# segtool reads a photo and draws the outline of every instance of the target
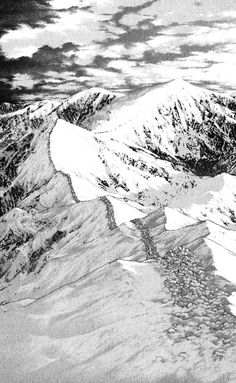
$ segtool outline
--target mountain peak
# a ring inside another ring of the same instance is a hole
[[[76,94],[58,106],[52,102],[40,102],[0,117],[0,338],[0,370],[4,372],[5,382],[76,382],[113,382],[146,381],[223,382],[228,375],[235,381],[236,297],[236,200],[235,196],[236,184],[236,103],[233,99],[205,91],[182,80],[176,80],[170,83],[152,87],[117,99],[113,93],[100,88],[94,88]],[[10,111],[11,107],[6,104],[3,110]]]
[[[193,87],[193,85],[188,82],[187,81],[180,78],[178,78],[173,80],[169,82],[168,81],[168,85],[171,85],[173,87],[180,88]]]
[[[164,88],[168,93],[172,93],[176,94],[180,97],[184,94],[188,94],[189,96],[193,96],[197,95],[203,97],[209,95],[211,92],[201,87],[194,85],[193,84],[181,79],[175,79],[174,81],[168,82]]]

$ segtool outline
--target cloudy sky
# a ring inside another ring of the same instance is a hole
[[[216,90],[226,91],[236,95],[236,0],[1,0],[0,5],[0,101],[14,101],[20,99],[28,102],[33,99],[50,98],[61,99],[86,88],[98,86],[121,92],[126,92],[156,83],[160,83],[179,78]]]

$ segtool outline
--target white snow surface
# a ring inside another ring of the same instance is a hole
[[[99,159],[98,154],[98,145],[96,142],[92,133],[79,127],[59,119],[51,134],[50,141],[50,146],[51,156],[56,169],[70,175],[74,190],[79,200],[89,200],[105,194],[96,184],[96,177],[106,178],[106,173],[105,168]]]
[[[165,207],[166,222],[165,226],[166,230],[177,230],[181,228],[183,228],[190,225],[196,224],[196,220],[186,215],[181,213],[177,210],[173,209],[169,207]]]
[[[231,282],[236,284],[236,253],[233,253],[229,250],[223,247],[223,244],[220,245],[206,238],[205,241],[212,252],[214,263],[215,268],[216,266],[216,273]],[[228,299],[231,304],[230,308],[232,313],[236,316],[236,293],[233,293]],[[228,245],[228,242],[225,243]],[[236,239],[235,242],[236,245]],[[219,237],[218,240],[219,242]]]
[[[205,241],[206,241],[208,246],[212,251],[214,262],[214,264],[217,270],[217,273],[229,281],[235,284],[236,284],[236,272],[235,274],[236,266],[236,254],[233,253],[222,246],[206,238]]]
[[[146,215],[140,211],[135,207],[131,206],[123,201],[113,197],[111,193],[106,192],[97,185],[97,176],[101,179],[106,179],[107,177],[106,169],[99,157],[99,147],[92,133],[79,127],[59,119],[51,135],[51,155],[56,169],[70,175],[74,190],[79,200],[88,200],[109,194],[109,199],[113,206],[116,221],[117,225],[131,221],[132,219],[144,217]]]
[[[232,314],[236,316],[236,292],[234,292],[228,299],[231,304],[231,306],[230,304],[231,312],[234,313]]]
[[[207,177],[199,178],[196,182],[196,186],[178,197],[172,200],[170,207],[174,208],[195,219],[203,221],[208,220],[216,223],[222,226],[228,225],[236,231],[236,224],[232,225],[231,216],[230,211],[236,212],[236,202],[235,198],[236,182],[236,177],[228,174],[223,173],[223,174],[213,177]]]
[[[128,223],[132,220],[139,218],[142,218],[146,216],[146,214],[136,208],[130,206],[129,204],[110,196],[107,197],[112,204],[114,210],[114,214],[116,223],[118,226],[124,223]]]

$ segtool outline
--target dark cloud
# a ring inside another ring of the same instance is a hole
[[[23,25],[27,25],[32,28],[36,28],[43,27],[48,24],[56,22],[61,12],[65,12],[74,13],[79,9],[84,10],[88,10],[92,7],[74,6],[63,9],[54,9],[51,7],[50,0],[0,0],[0,37],[9,31],[15,30]]]
[[[4,34],[11,30],[16,30],[20,26],[24,24],[29,26],[33,28],[40,27],[44,24],[53,23],[57,17],[57,13],[51,8],[49,0],[1,0],[0,5],[0,37]]]
[[[125,24],[121,23],[122,18],[127,15],[130,14],[135,14],[140,11],[151,6],[154,3],[158,1],[159,0],[150,0],[140,5],[135,6],[131,6],[121,7],[121,10],[115,14],[113,16],[111,20],[115,23],[116,26],[126,27]]]
[[[195,3],[195,6],[199,7],[202,6],[202,2],[198,1],[195,1],[194,5]]]
[[[6,63],[6,59],[0,47],[0,69],[1,73],[0,78],[0,103],[6,101],[7,101],[11,102],[16,101],[17,97],[14,93],[14,91],[11,84],[13,79],[13,75],[8,72],[5,72],[3,75],[3,69]]]
[[[170,52],[164,53],[152,50],[146,50],[143,55],[143,57],[138,61],[143,61],[146,63],[151,63],[153,64],[168,61],[172,61],[177,60],[183,58],[191,57],[193,55],[198,52],[201,53],[201,52],[205,53],[211,51],[213,51],[220,47],[222,47],[222,44],[199,45],[195,44],[189,45],[187,44],[183,44],[178,46],[179,52]],[[212,65],[216,63],[213,61],[208,61],[207,64],[211,66]]]
[[[75,63],[75,52],[79,50],[79,45],[69,42],[60,47],[53,48],[47,45],[43,46],[35,53],[31,57],[7,58],[0,46],[0,102],[7,101],[11,102],[18,101],[20,97],[43,91],[43,86],[51,84],[45,78],[45,73],[49,71],[54,71],[58,73],[65,71],[73,73],[76,78],[86,74],[85,70]],[[0,0],[0,38],[5,34],[11,31],[16,30],[24,24],[32,28],[43,28],[52,23],[56,22],[62,12],[77,13],[78,9],[88,11],[91,7],[87,6],[83,7],[80,1],[80,6],[74,6],[63,9],[52,9],[50,0]],[[13,88],[14,74],[27,74],[31,76],[33,80],[38,81],[32,89],[28,89],[24,86]],[[66,57],[67,52],[71,52],[70,57]]]
[[[101,50],[95,57],[87,70],[85,66],[78,64],[80,45],[71,42],[68,32],[68,42],[61,46],[55,47],[56,42],[54,37],[54,47],[47,45],[42,46],[30,57],[9,58],[0,50],[0,101],[14,101],[26,97],[38,98],[48,95],[52,97],[58,93],[71,94],[78,83],[78,88],[83,85],[87,87],[95,83],[93,76],[89,77],[87,73],[101,73],[96,77],[97,85],[104,86],[102,69],[107,72],[115,72],[121,78],[120,85],[133,90],[131,74],[127,75],[122,69],[112,68],[109,62],[114,61],[114,56],[109,57],[109,48],[116,44],[124,47],[123,54],[121,49],[118,59],[132,61],[136,68],[140,66],[140,72],[145,65],[171,62],[181,60],[181,67],[184,71],[184,63],[186,58],[186,69],[188,69],[188,58],[198,53],[206,53],[212,51],[222,51],[224,47],[222,44],[208,44],[207,42],[202,45],[185,44],[184,37],[193,35],[195,27],[203,26],[214,28],[225,23],[232,24],[236,19],[221,16],[221,19],[187,21],[183,24],[176,22],[166,24],[163,16],[163,25],[155,25],[155,21],[158,15],[145,16],[135,25],[127,25],[123,18],[128,15],[141,15],[142,11],[160,0],[144,0],[144,3],[136,6],[129,5],[122,7],[113,15],[109,14],[109,20],[101,21],[98,14],[99,29],[108,34],[102,41],[96,41],[97,36],[91,37],[91,46],[100,44]],[[15,30],[24,25],[34,28],[44,28],[47,33],[47,24],[56,23],[62,12],[75,13],[79,10],[93,12],[93,7],[83,7],[83,1],[79,0],[76,5],[66,9],[53,9],[50,4],[51,0],[0,0],[0,37],[10,31]],[[175,46],[167,48],[162,52],[158,52],[158,48],[154,49],[149,48],[144,52],[137,53],[137,57],[132,57],[132,48],[138,43],[145,43],[158,36],[168,36],[168,29],[172,29],[173,36],[181,38],[176,40],[176,52]],[[19,80],[15,81],[15,75],[30,75],[28,85],[22,83],[24,76],[18,76]],[[204,61],[204,68],[212,66],[215,61]],[[194,0],[197,7],[203,6],[201,0]],[[53,71],[57,74],[53,80],[48,73]],[[88,62],[93,56],[88,48]],[[101,71],[89,71],[89,68],[101,69]],[[106,87],[111,88],[112,84],[107,83]],[[36,46],[43,44],[42,39]],[[58,45],[65,41],[63,37]],[[67,72],[68,76],[62,74]]]
[[[188,57],[197,52],[201,52],[205,53],[216,50],[217,49],[224,46],[225,45],[221,43],[209,44],[206,43],[206,45],[191,44],[191,45],[186,44],[180,45],[181,55],[181,57]]]
[[[143,20],[139,21],[135,27],[127,25],[121,21],[123,17],[129,14],[136,14],[142,10],[149,7],[153,4],[160,0],[151,0],[137,6],[132,6],[120,7],[121,10],[114,14],[104,27],[102,28],[111,35],[109,27],[114,25],[124,32],[118,34],[114,34],[114,37],[110,37],[105,39],[101,42],[101,46],[105,47],[110,46],[114,44],[123,44],[126,48],[138,42],[144,42],[157,35],[161,30],[167,28],[164,26],[155,26],[152,22],[154,17],[144,17]]]
[[[35,76],[40,75],[48,71],[62,72],[64,70],[72,72],[79,72],[80,67],[75,63],[75,52],[79,49],[79,45],[69,42],[60,47],[54,48],[46,45],[38,49],[38,51],[31,56],[33,57],[21,57],[18,59],[8,61],[8,66],[19,73],[27,73],[31,74]],[[71,51],[71,55],[66,58],[65,54]]]
[[[54,48],[48,46],[44,46],[38,49],[38,51],[31,56],[33,57],[22,57],[15,59],[7,59],[0,50],[0,102],[7,101],[11,101],[19,98],[20,95],[26,93],[33,93],[30,91],[23,87],[16,89],[11,86],[15,74],[29,74],[33,79],[38,81],[38,85],[33,88],[35,92],[39,93],[43,86],[49,84],[45,79],[47,72],[52,71],[56,72],[59,74],[64,71],[73,73],[77,78],[86,74],[85,69],[75,63],[75,52],[79,50],[79,45],[69,42],[62,45],[62,47]],[[67,58],[66,53],[71,52],[71,53]]]
[[[149,40],[151,38],[156,36],[162,31],[166,29],[166,26],[162,25],[158,26],[155,26],[151,21],[153,20],[149,19],[146,19],[138,23],[137,26],[133,27],[126,26],[124,29],[124,32],[119,34],[119,35],[114,37],[110,37],[104,40],[101,44],[103,46],[110,46],[114,44],[122,44],[126,47],[133,46],[131,45],[140,42],[145,42]]]
[[[11,85],[11,82],[6,79],[5,80],[5,81],[0,80],[0,103],[7,102],[12,102],[14,103],[19,101],[19,99],[17,93],[18,92],[17,89],[13,89]]]
[[[235,24],[236,20],[236,18],[234,17],[222,17],[221,19],[203,20],[199,19],[192,22],[189,22],[188,25],[204,27],[208,27],[212,28],[216,27],[221,24]]]
[[[181,57],[181,55],[180,53],[176,53],[170,52],[166,53],[156,52],[152,50],[146,50],[143,55],[143,56],[140,60],[140,61],[144,61],[146,63],[150,63],[155,64],[160,62],[171,61],[175,60]]]
[[[15,59],[7,59],[0,50],[0,66],[1,70],[0,77],[0,102],[7,101],[14,102],[25,95],[39,98],[48,90],[51,96],[56,95],[57,91],[58,83],[50,82],[50,78],[48,78],[47,72],[52,71],[57,73],[59,79],[62,72],[69,72],[75,77],[88,76],[86,68],[76,63],[80,46],[71,42],[67,42],[60,47],[54,48],[46,45],[40,48],[30,57],[22,57]],[[219,44],[210,45],[206,46],[181,44],[179,47],[179,52],[170,52],[164,53],[153,50],[146,50],[141,58],[135,59],[136,65],[142,64],[157,63],[177,60],[183,58],[189,57],[197,52],[207,52],[218,48]],[[122,76],[122,71],[118,69],[107,66],[114,58],[104,55],[96,55],[93,61],[90,65],[90,68],[97,68],[118,73]],[[35,84],[30,90],[23,86],[16,88],[12,87],[13,80],[16,73],[21,74],[29,74],[35,82]],[[147,35],[143,36],[144,41],[152,36],[155,36],[158,29],[158,26],[150,29]],[[125,81],[125,87],[133,89],[132,79],[128,78],[123,80]],[[135,58],[126,54],[121,59],[129,61]],[[68,89],[71,82],[65,82],[62,77],[60,82],[60,86],[68,84]],[[125,44],[132,44],[130,40]],[[209,66],[215,64],[208,62]],[[89,84],[84,83],[85,86],[89,86]],[[74,93],[69,91],[68,94]],[[132,43],[135,41],[132,38]],[[97,84],[101,86],[104,84]]]
[[[117,69],[108,67],[108,65],[113,58],[111,57],[107,57],[100,55],[96,55],[93,61],[90,65],[90,67],[95,68],[101,68],[111,72],[121,73],[121,71]]]
[[[75,58],[73,52],[68,59],[65,55],[65,53],[78,49],[77,45],[70,42],[63,44],[63,47],[53,48],[47,45],[38,49],[38,51],[32,55],[32,57],[25,56],[15,59],[10,59],[6,58],[3,54],[0,54],[0,59],[1,77],[7,77],[12,75],[15,73],[26,74],[30,74],[37,77],[48,71],[52,71],[61,72],[64,70],[70,71],[74,71],[80,67],[72,62],[74,58]]]

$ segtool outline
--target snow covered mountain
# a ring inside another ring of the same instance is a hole
[[[236,376],[236,180],[235,176],[236,120],[236,99],[210,92],[181,81],[175,81],[162,86],[157,86],[122,97],[99,88],[79,93],[62,103],[45,101],[19,106],[4,104],[0,109],[0,276],[1,326],[0,367],[5,373],[4,382],[74,382],[80,377],[81,382],[236,382]]]

